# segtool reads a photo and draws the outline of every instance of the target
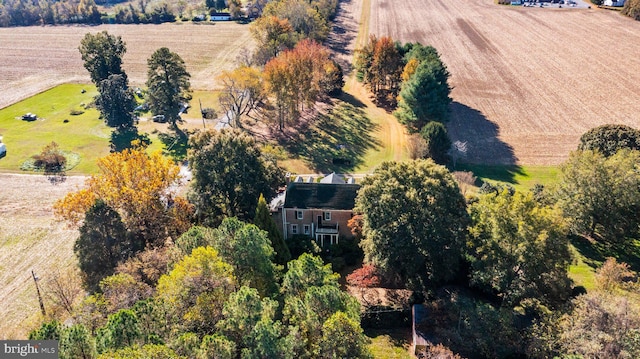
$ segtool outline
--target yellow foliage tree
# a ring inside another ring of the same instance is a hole
[[[100,174],[91,176],[86,182],[86,188],[70,193],[54,204],[54,212],[57,217],[74,225],[80,225],[87,210],[99,199],[118,212],[121,216],[127,230],[144,245],[162,245],[167,238],[176,238],[189,228],[191,216],[193,212],[192,207],[184,198],[175,195],[175,185],[179,179],[179,167],[158,152],[147,154],[143,148],[140,147],[110,154],[98,160]]]
[[[209,333],[214,330],[216,323],[223,318],[222,310],[229,295],[234,291],[236,282],[231,265],[223,261],[216,250],[208,246],[195,248],[190,255],[185,256],[181,261],[177,263],[169,274],[162,276],[159,280],[157,287],[156,299],[165,306],[171,326],[180,331],[191,331],[199,333]]]

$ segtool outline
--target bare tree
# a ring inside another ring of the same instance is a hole
[[[83,292],[79,270],[74,266],[62,270],[56,269],[52,272],[47,281],[44,290],[47,298],[60,308],[64,309],[67,313],[72,314],[74,302]]]
[[[407,145],[409,152],[410,158],[414,160],[417,159],[425,158],[428,152],[428,146],[426,142],[422,136],[418,134],[413,134],[409,136]]]

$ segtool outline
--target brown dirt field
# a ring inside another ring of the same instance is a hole
[[[52,209],[53,203],[70,191],[75,190],[84,183],[84,177],[70,176],[62,183],[55,185],[50,183],[45,176],[37,175],[0,174],[0,318],[0,339],[17,338],[25,338],[29,330],[33,328],[41,318],[35,286],[31,276],[31,269],[41,278],[40,283],[46,283],[54,270],[67,268],[76,265],[73,253],[73,245],[78,231],[69,229],[64,224],[54,220]],[[45,307],[51,310],[50,303],[46,300]]]
[[[0,108],[4,107],[61,83],[68,82],[90,82],[88,72],[84,69],[78,47],[82,38],[87,32],[96,33],[105,30],[112,34],[122,36],[128,48],[123,60],[124,66],[132,85],[142,85],[146,80],[147,60],[156,49],[164,46],[177,53],[183,58],[192,77],[192,88],[207,90],[216,87],[215,77],[223,70],[235,67],[235,61],[242,48],[250,48],[254,46],[247,25],[242,25],[231,22],[219,22],[214,24],[184,24],[180,23],[156,25],[121,25],[0,28]]]
[[[470,0],[438,1],[417,0],[399,4],[384,0],[371,0],[370,32],[379,36],[389,36],[402,42],[418,42],[436,47],[450,71],[453,100],[451,118],[448,128],[453,139],[469,142],[468,161],[489,164],[507,164],[554,165],[562,162],[577,145],[580,135],[593,127],[608,123],[618,123],[640,128],[640,23],[612,12],[593,9],[549,9],[497,6],[489,0],[475,1]]]

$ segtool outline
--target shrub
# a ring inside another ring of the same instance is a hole
[[[596,272],[595,278],[596,286],[601,289],[610,291],[622,285],[626,282],[631,282],[635,276],[635,272],[631,271],[629,265],[623,262],[618,263],[615,258],[609,257],[604,263]]]
[[[380,275],[377,268],[370,264],[364,264],[361,268],[357,269],[347,276],[346,279],[347,283],[352,286],[363,287],[367,288],[378,287],[381,285],[381,280]]]
[[[636,20],[640,20],[640,0],[627,0],[623,8],[622,13],[624,15],[626,15],[635,19]]]
[[[60,172],[64,170],[66,163],[66,157],[62,153],[57,143],[52,141],[49,145],[47,145],[39,155],[33,155],[34,162],[34,166],[39,169],[43,169],[46,173],[53,172]]]
[[[217,115],[216,111],[212,108],[203,108],[202,111],[202,116],[206,119],[214,119],[218,116]]]

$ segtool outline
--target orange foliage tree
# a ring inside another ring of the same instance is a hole
[[[193,207],[183,198],[175,195],[175,186],[179,179],[179,167],[158,152],[147,154],[143,148],[138,147],[110,154],[98,160],[100,175],[94,175],[87,179],[85,188],[69,194],[54,204],[54,212],[57,217],[68,222],[72,225],[80,225],[88,209],[99,199],[119,213],[128,232],[143,245],[162,245],[167,238],[176,238],[189,228]]]
[[[355,67],[358,74],[358,78],[368,85],[375,96],[379,97],[388,92],[393,97],[397,94],[402,78],[404,65],[402,55],[398,50],[393,40],[388,36],[378,38],[374,35],[371,35],[367,44],[362,48],[356,50]]]
[[[317,101],[330,93],[342,88],[343,84],[342,72],[338,64],[330,58],[329,50],[313,40],[303,40],[297,44],[295,48],[284,52],[270,61],[265,65],[264,74],[270,94],[274,96],[277,109],[277,122],[281,131],[286,125],[290,124],[298,117],[300,112],[304,110],[305,106],[310,107]]]

